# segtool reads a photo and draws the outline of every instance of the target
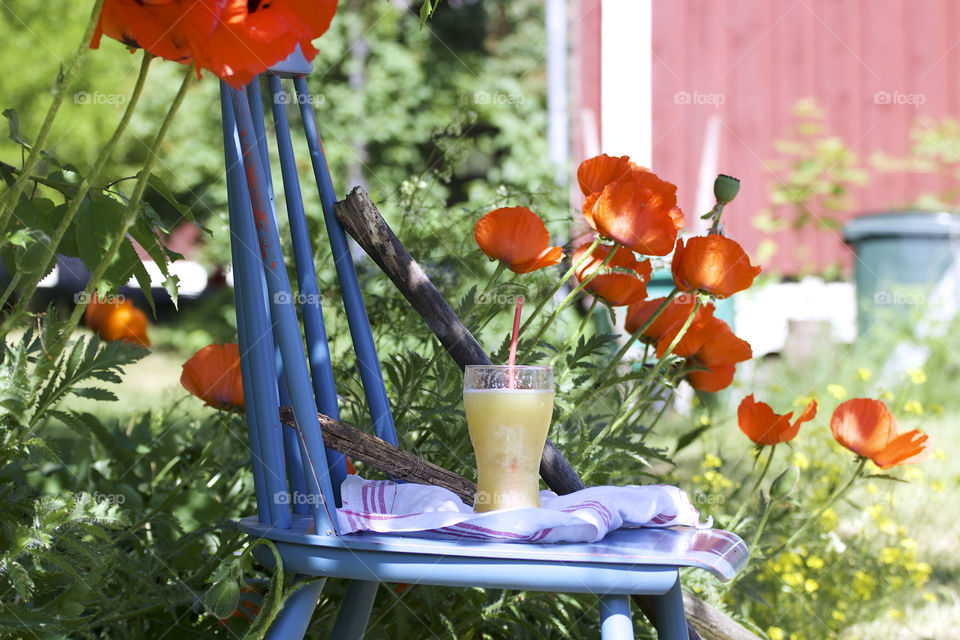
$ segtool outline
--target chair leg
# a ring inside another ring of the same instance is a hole
[[[601,640],[634,640],[633,625],[630,610],[630,601],[628,595],[605,595],[600,597],[600,611],[602,623],[601,630]]]
[[[331,640],[360,640],[364,637],[379,583],[375,581],[352,580],[349,584],[342,604],[330,636]]]
[[[669,591],[661,596],[655,596],[654,601],[656,616],[656,625],[659,640],[687,640],[688,634],[683,602],[680,580],[678,575],[677,581]]]
[[[322,590],[326,579],[322,579],[305,586],[286,599],[276,618],[265,636],[267,640],[301,640],[305,634]]]

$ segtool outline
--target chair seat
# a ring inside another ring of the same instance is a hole
[[[359,533],[337,536],[316,535],[312,517],[293,515],[291,529],[276,528],[260,523],[254,515],[240,520],[240,529],[252,536],[273,541],[283,557],[285,570],[311,575],[389,582],[593,593],[628,594],[634,593],[661,594],[670,589],[677,580],[677,567],[687,566],[705,569],[723,581],[731,580],[746,563],[747,547],[737,535],[721,530],[639,528],[616,530],[597,543],[556,544],[481,542],[459,538]],[[262,559],[269,562],[273,554],[264,553]]]

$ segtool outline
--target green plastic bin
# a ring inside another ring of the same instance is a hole
[[[925,313],[937,313],[931,307],[936,298],[950,295],[941,285],[957,286],[945,280],[958,262],[960,231],[960,216],[946,212],[899,211],[858,216],[844,226],[844,240],[853,247],[856,255],[855,268],[858,331],[862,335],[877,323],[899,323],[906,325]],[[952,296],[960,295],[960,291],[953,291]]]

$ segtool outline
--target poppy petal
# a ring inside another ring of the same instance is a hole
[[[244,400],[239,355],[239,347],[236,342],[223,345],[212,344],[199,350],[182,366],[181,384],[192,394],[205,401],[208,406],[222,407],[230,405],[244,407]]]
[[[671,213],[676,207],[675,186],[660,180],[650,172],[640,172],[633,175],[640,176],[605,186],[592,212],[593,222],[598,233],[619,243],[642,255],[665,256],[672,250],[677,237],[676,216]]]
[[[743,399],[738,407],[738,425],[741,431],[756,444],[771,446],[793,439],[796,435],[789,422],[793,412],[782,415],[777,415],[767,403],[756,401],[752,394]]]
[[[577,177],[582,193],[586,196],[602,191],[606,185],[617,181],[628,175],[633,164],[628,156],[614,157],[604,154],[582,161],[578,168]]]
[[[898,465],[915,463],[923,461],[929,453],[930,444],[928,435],[916,429],[900,435],[891,440],[887,445],[872,457],[874,463],[882,469],[886,469]]]
[[[691,371],[687,376],[688,381],[695,389],[706,392],[717,392],[726,388],[732,383],[735,373],[735,364],[729,364],[710,367],[704,371]]]
[[[652,268],[648,260],[639,262],[629,249],[619,246],[604,270],[615,270],[615,273],[602,273],[590,280],[585,289],[607,301],[612,306],[629,305],[645,298],[647,293],[646,286],[652,274]],[[599,270],[612,249],[602,245],[595,247],[589,257],[584,260],[591,243],[587,243],[577,248],[572,259],[574,265],[578,265],[575,274],[579,282],[582,282]]]
[[[559,264],[566,255],[558,245],[544,250],[536,257],[530,261],[518,263],[513,263],[508,267],[516,273],[528,273],[539,269]]]
[[[831,431],[835,439],[846,448],[861,456],[872,458],[896,437],[896,426],[894,418],[882,401],[864,398],[855,398],[838,405],[831,418]]]
[[[549,245],[549,234],[542,220],[534,213],[526,207],[510,207],[497,209],[488,213],[478,220],[475,226],[475,240],[482,251],[489,257],[512,264],[521,264],[536,260]]]
[[[708,327],[703,329],[706,336],[700,349],[695,356],[698,361],[710,367],[722,364],[727,364],[741,362],[751,359],[753,354],[751,346],[748,342],[737,337],[725,322],[718,318],[712,318]]]
[[[720,235],[711,235],[690,238],[685,245],[683,240],[677,241],[672,262],[672,270],[675,283],[678,289],[685,291],[699,290],[723,299],[751,286],[755,277],[760,273],[761,267],[752,265],[748,257],[739,244],[733,240]]]

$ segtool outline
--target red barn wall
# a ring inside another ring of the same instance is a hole
[[[798,99],[814,97],[826,114],[826,130],[845,139],[864,158],[876,150],[902,156],[909,148],[908,128],[918,115],[939,117],[957,114],[960,107],[960,3],[947,0],[653,0],[653,168],[660,176],[677,184],[681,208],[693,219],[698,171],[708,116],[716,113],[720,119],[719,171],[741,178],[741,194],[725,213],[727,234],[741,241],[754,257],[765,238],[776,241],[777,253],[763,261],[767,270],[792,275],[840,261],[848,270],[852,259],[839,232],[807,230],[766,234],[755,228],[754,218],[768,203],[775,139],[787,137],[795,122],[791,111]],[[912,201],[921,191],[944,187],[945,178],[900,174],[876,179],[869,188],[856,191],[849,211],[827,213],[843,220],[858,212],[882,210]],[[893,104],[895,95],[904,96],[921,96],[922,104]],[[892,97],[886,104],[874,97],[881,91]]]

